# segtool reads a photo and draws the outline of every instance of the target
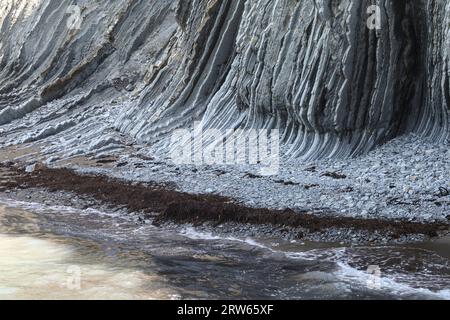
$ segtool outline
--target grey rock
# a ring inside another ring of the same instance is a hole
[[[91,173],[103,173],[134,181],[147,179],[166,181],[171,170],[168,163],[174,129],[192,129],[195,121],[200,121],[205,129],[279,129],[282,138],[280,178],[317,186],[308,190],[275,184],[267,178],[239,180],[246,172],[257,172],[255,168],[247,166],[231,166],[225,177],[228,188],[214,186],[213,166],[203,168],[196,163],[181,170],[179,176],[171,176],[182,191],[203,193],[212,186],[223,194],[250,204],[280,208],[301,204],[317,208],[329,208],[344,215],[359,216],[363,210],[384,217],[400,217],[432,212],[433,218],[448,216],[448,202],[442,201],[441,208],[431,201],[422,201],[416,205],[400,204],[382,206],[390,198],[411,201],[449,185],[450,35],[450,2],[430,0],[414,1],[378,1],[382,18],[380,30],[367,30],[367,9],[373,0],[325,1],[226,0],[76,1],[82,7],[79,28],[67,25],[69,1],[42,0],[38,1],[16,0],[0,7],[1,44],[0,56],[0,147],[15,146],[30,143],[41,146],[40,155],[64,159],[74,156],[126,156],[130,149],[143,149],[163,163],[134,169],[132,165],[109,171],[84,170]],[[320,177],[320,173],[340,171],[349,176],[341,181]],[[344,200],[342,189],[351,186],[353,200]],[[36,159],[37,150],[29,156]]]
[[[25,167],[25,172],[30,173],[34,172],[36,168],[37,165],[35,164],[30,165]]]
[[[237,127],[270,128],[275,124],[290,146],[288,155],[307,159],[328,157],[339,158],[366,153],[378,145],[407,132],[415,132],[439,142],[447,140],[450,81],[449,42],[450,5],[444,1],[378,1],[382,20],[379,30],[367,30],[367,8],[374,3],[369,0],[336,1],[212,0],[163,0],[131,2],[102,0],[80,4],[83,9],[76,28],[67,24],[68,1],[56,7],[54,0],[43,0],[33,5],[25,0],[15,0],[12,6],[3,6],[0,12],[3,45],[0,57],[0,120],[3,141],[39,141],[63,133],[69,137],[81,135],[81,140],[68,142],[72,150],[85,143],[96,146],[96,138],[112,126],[126,136],[149,144],[159,153],[167,153],[173,129],[193,126],[193,119],[201,120],[205,128],[229,129]],[[123,92],[113,90],[117,81],[135,94],[134,98]],[[21,130],[16,130],[15,119],[29,124]],[[439,148],[426,149],[425,154],[436,154]],[[118,103],[117,110],[109,113],[113,101]],[[60,112],[76,108],[76,113]],[[109,125],[102,128],[97,125],[105,122]]]

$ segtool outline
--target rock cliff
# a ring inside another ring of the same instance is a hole
[[[286,156],[305,158],[340,158],[362,154],[385,142],[408,132],[414,132],[438,142],[448,138],[450,101],[450,2],[442,0],[153,0],[1,0],[0,12],[0,146],[44,141],[42,154],[65,156],[119,150],[134,142],[144,143],[163,153],[167,151],[171,133],[176,129],[190,127],[198,120],[205,128],[227,129],[238,128],[280,129]]]

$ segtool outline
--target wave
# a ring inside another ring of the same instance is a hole
[[[242,243],[250,246],[269,251],[278,255],[282,254],[288,259],[297,260],[320,261],[334,262],[338,269],[325,277],[322,272],[309,275],[320,279],[332,277],[335,280],[347,283],[351,288],[356,286],[381,293],[386,293],[400,298],[413,299],[417,298],[450,300],[450,289],[446,289],[432,290],[424,288],[417,288],[405,283],[397,281],[399,274],[394,274],[387,276],[378,275],[370,272],[361,270],[351,266],[345,261],[349,258],[348,248],[335,248],[313,249],[302,251],[287,251],[279,250],[271,246],[264,244],[257,240],[250,238],[241,238],[219,235],[208,232],[199,231],[192,227],[186,227],[180,233],[185,237],[196,240],[219,241],[228,241]],[[403,274],[403,280],[407,279],[411,282],[415,282],[414,274],[410,275]],[[435,282],[439,276],[431,275],[427,282]],[[379,250],[385,250],[381,246]]]

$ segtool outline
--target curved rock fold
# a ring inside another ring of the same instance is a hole
[[[193,127],[194,122],[200,122],[204,128],[225,129],[280,129],[285,156],[305,158],[339,158],[360,155],[389,140],[409,132],[417,133],[439,143],[448,138],[450,102],[450,2],[434,0],[188,0],[119,0],[109,1],[4,0],[0,7],[0,145],[46,141],[43,153],[70,156],[92,152],[120,150],[131,141],[145,143],[162,154],[168,151],[171,135],[176,129]],[[378,5],[381,28],[368,28],[368,7]]]

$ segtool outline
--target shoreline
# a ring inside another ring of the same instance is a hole
[[[129,213],[139,213],[139,221],[147,221],[158,226],[183,225],[191,225],[228,234],[268,234],[286,239],[325,242],[364,243],[398,243],[419,242],[446,236],[449,232],[449,224],[437,222],[433,223],[414,222],[396,219],[381,219],[338,216],[335,212],[288,208],[281,210],[251,207],[229,197],[207,194],[191,194],[178,191],[176,184],[155,182],[137,183],[101,175],[85,175],[66,168],[50,168],[38,165],[31,173],[26,173],[23,165],[11,164],[0,166],[0,170],[4,175],[13,177],[0,182],[0,194],[10,191],[6,195],[17,200],[60,203],[68,202],[73,205],[72,195],[79,196],[76,205],[84,207],[99,207],[104,206],[115,209],[124,209]]]

